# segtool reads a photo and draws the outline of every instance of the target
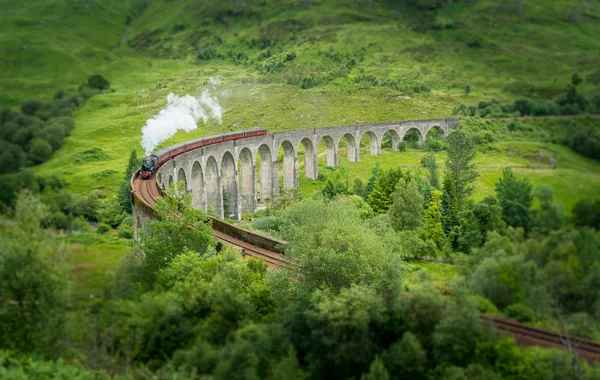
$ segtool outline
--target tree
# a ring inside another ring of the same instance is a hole
[[[419,227],[423,221],[423,197],[414,181],[407,182],[401,177],[396,186],[396,190],[392,195],[393,203],[390,207],[389,213],[392,220],[393,226],[397,231],[402,230],[413,230]]]
[[[460,213],[464,208],[467,200],[474,190],[474,181],[479,175],[473,160],[476,154],[473,142],[461,128],[451,133],[448,138],[448,157],[446,161],[447,176],[451,178],[455,187],[455,193],[457,212]]]
[[[574,73],[572,76],[572,83],[574,86],[578,86],[583,80],[579,75],[578,73]]]
[[[503,175],[496,184],[495,188],[498,200],[502,209],[503,220],[510,226],[515,227],[522,227],[527,231],[530,225],[530,209],[532,201],[532,187],[527,178],[518,179],[509,167],[503,170]]]
[[[576,203],[572,210],[573,216],[573,221],[575,225],[580,226],[588,226],[600,231],[600,200],[594,200],[586,199],[580,201]]]
[[[335,295],[330,293],[317,290],[310,297],[310,307],[304,312],[310,338],[309,349],[313,378],[327,378],[328,374],[340,379],[345,379],[363,371],[367,368],[377,353],[382,351],[374,330],[374,323],[384,317],[384,306],[381,299],[371,287],[354,286]]]
[[[470,92],[471,92],[471,88],[469,84],[468,83],[465,87],[464,92],[465,96],[469,96]]]
[[[110,88],[110,82],[103,77],[99,75],[96,74],[89,77],[87,83],[88,87],[89,87],[93,89],[104,90]]]
[[[31,143],[28,154],[29,158],[36,164],[42,163],[48,160],[52,156],[53,150],[52,146],[46,141],[41,139],[34,139]]]
[[[425,167],[428,171],[428,176],[429,184],[434,188],[438,190],[440,189],[440,182],[438,170],[438,167],[435,156],[432,152],[422,156],[421,159],[421,165]]]
[[[450,176],[446,175],[444,179],[443,187],[442,204],[442,222],[444,231],[447,235],[451,232],[453,228],[459,224],[458,214],[458,210],[456,194],[456,188],[453,180]]]
[[[441,201],[442,193],[438,190],[434,190],[432,193],[432,198],[425,212],[424,223],[424,238],[427,240],[431,240],[439,249],[442,246],[444,238],[444,233],[442,225]]]
[[[541,233],[546,234],[551,231],[560,229],[563,226],[565,217],[562,208],[553,203],[554,199],[554,189],[549,185],[541,185],[535,188],[534,195],[539,199],[540,207],[538,210],[534,210],[534,222],[536,227]]]
[[[387,380],[390,378],[387,370],[384,363],[378,355],[370,365],[369,372],[361,376],[361,380]]]
[[[120,185],[118,193],[118,198],[121,209],[125,211],[130,214],[132,213],[131,198],[131,178],[133,174],[139,167],[140,163],[137,157],[137,153],[135,149],[132,149],[129,158],[128,163],[126,167],[124,177]]]
[[[416,336],[409,332],[403,334],[402,339],[392,344],[383,356],[384,363],[389,370],[391,377],[397,379],[410,379],[417,380],[426,378],[427,370],[427,353],[423,348]]]
[[[368,197],[368,202],[376,213],[383,213],[388,210],[393,201],[392,194],[395,190],[396,185],[401,177],[406,180],[410,180],[410,173],[403,173],[401,169],[382,170],[374,184],[373,190]]]
[[[0,140],[0,174],[16,172],[23,166],[25,165],[26,159],[26,154],[20,146],[13,144]]]
[[[168,265],[173,258],[187,250],[199,253],[204,253],[215,244],[210,223],[204,213],[191,207],[191,196],[185,193],[183,183],[176,183],[168,190],[163,199],[157,202],[155,209],[160,219],[149,223],[142,237],[141,247],[144,253],[144,257],[139,268],[140,279],[147,285],[152,285],[159,270]]]
[[[362,197],[364,193],[365,189],[364,185],[360,178],[356,178],[354,181],[352,191],[355,194]]]
[[[467,364],[474,356],[478,341],[481,339],[482,331],[477,310],[471,305],[464,302],[455,301],[449,305],[445,311],[443,317],[439,323],[435,328],[434,337],[434,356],[439,362],[457,365],[459,366]]]
[[[64,335],[65,317],[68,295],[68,275],[65,267],[61,265],[62,259],[51,239],[40,227],[40,220],[45,218],[46,211],[37,198],[26,190],[19,195],[16,208],[16,220],[18,228],[2,238],[2,255],[0,255],[0,325],[0,347],[26,352],[34,351],[54,357]]]
[[[369,196],[370,194],[373,190],[376,182],[382,170],[380,167],[379,161],[371,171],[371,176],[368,181],[364,189],[363,198],[368,201]]]

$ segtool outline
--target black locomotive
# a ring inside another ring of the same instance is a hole
[[[158,158],[156,155],[151,155],[144,158],[140,171],[140,177],[144,179],[148,179],[156,169],[157,168]]]

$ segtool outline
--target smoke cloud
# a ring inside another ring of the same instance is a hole
[[[202,89],[199,97],[193,97],[189,95],[181,97],[171,93],[167,97],[167,106],[151,119],[146,120],[146,124],[142,129],[142,136],[141,145],[144,149],[147,155],[151,154],[159,144],[175,135],[179,130],[183,130],[188,133],[197,128],[197,122],[201,120],[206,123],[209,119],[214,119],[221,123],[223,110],[214,93],[219,82],[219,78],[210,78],[208,87]]]

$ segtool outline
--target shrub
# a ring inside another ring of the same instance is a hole
[[[99,223],[98,227],[97,228],[97,233],[99,234],[103,234],[107,232],[111,229],[109,225],[105,223]]]
[[[48,160],[51,156],[53,152],[53,148],[47,141],[40,139],[34,139],[31,143],[28,154],[28,156],[35,164],[39,164],[44,162]]]
[[[118,226],[117,231],[118,235],[120,238],[131,239],[133,238],[134,229],[132,217],[129,216],[124,219],[123,219],[122,223]]]
[[[507,317],[518,320],[518,321],[526,323],[528,322],[532,322],[536,320],[536,315],[535,310],[524,304],[520,303],[516,303],[508,306],[504,311]]]
[[[275,216],[265,216],[265,217],[257,218],[252,224],[254,228],[263,231],[277,231],[278,229],[278,222]]]
[[[94,89],[103,90],[110,88],[110,84],[108,80],[107,80],[101,76],[96,74],[89,77],[87,82],[87,86],[90,88]]]

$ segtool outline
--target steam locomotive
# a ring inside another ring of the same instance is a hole
[[[143,179],[148,179],[156,169],[157,167],[158,160],[158,156],[154,155],[151,155],[144,158],[140,171],[140,177]]]
[[[178,144],[164,149],[160,151],[155,155],[151,155],[145,158],[140,169],[140,177],[147,180],[156,170],[159,167],[167,161],[187,152],[210,145],[240,139],[267,135],[267,130],[263,128],[258,128],[249,131],[239,132],[234,132],[206,138],[198,139],[183,143]]]

